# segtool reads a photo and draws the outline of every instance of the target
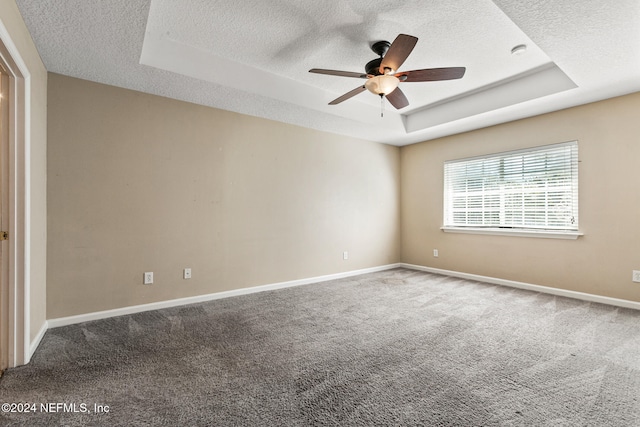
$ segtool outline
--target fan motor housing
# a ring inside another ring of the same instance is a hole
[[[376,76],[381,74],[379,70],[379,68],[381,64],[383,58],[381,57],[373,60],[367,63],[365,67],[365,70],[368,75],[372,75]]]

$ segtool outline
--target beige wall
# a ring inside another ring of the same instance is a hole
[[[0,1],[0,18],[29,73],[28,86],[29,101],[26,109],[29,147],[27,163],[28,167],[28,199],[26,204],[31,206],[28,214],[30,218],[28,226],[30,233],[26,257],[30,261],[26,275],[30,290],[29,314],[30,340],[34,339],[46,321],[46,243],[47,237],[46,170],[47,94],[47,73],[14,1]]]
[[[377,266],[398,261],[636,301],[640,301],[640,285],[631,282],[631,270],[640,268],[640,221],[640,179],[634,179],[640,147],[636,142],[640,124],[635,117],[640,105],[640,93],[406,147],[400,149],[51,74],[49,78],[49,220],[47,316],[53,318]],[[442,168],[445,160],[566,141],[578,139],[580,156],[580,229],[586,234],[577,241],[442,233]],[[143,271],[154,271],[155,285],[142,285]],[[193,268],[192,280],[181,279],[183,267]],[[348,261],[341,260],[344,249],[351,253]],[[434,258],[431,250],[438,248],[441,256]]]
[[[378,266],[399,262],[399,148],[358,140],[66,77],[49,74],[48,228],[49,226],[47,316],[53,318]],[[144,271],[154,271],[155,284],[148,286],[142,284]],[[182,268],[192,267],[193,279],[182,280]],[[349,260],[342,260],[343,251],[349,251]]]
[[[639,137],[640,133],[640,94],[634,94],[518,121],[401,148],[401,257],[403,262],[443,269],[541,285],[636,301],[640,301],[640,284],[631,282],[632,269],[640,270],[640,151]],[[447,160],[572,140],[579,140],[579,223],[584,235],[577,240],[564,240],[444,233],[439,228],[442,224],[443,192],[443,162]],[[433,249],[439,249],[439,258],[433,258]]]

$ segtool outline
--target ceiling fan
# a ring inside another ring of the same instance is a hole
[[[365,73],[313,68],[309,72],[314,73],[356,78],[367,79],[364,84],[330,102],[329,105],[336,105],[366,90],[387,99],[397,110],[409,105],[407,98],[398,85],[402,82],[420,82],[458,79],[463,77],[466,71],[465,67],[434,68],[406,71],[398,71],[399,67],[403,64],[416,45],[418,38],[404,34],[399,34],[393,42],[379,41],[372,44],[371,48],[379,57],[367,63],[365,67]]]

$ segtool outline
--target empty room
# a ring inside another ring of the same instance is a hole
[[[639,426],[640,419],[640,4],[636,1],[573,0],[348,1],[61,0],[1,0],[0,11],[0,426],[311,426]]]

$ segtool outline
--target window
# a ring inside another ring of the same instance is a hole
[[[463,159],[448,161],[444,163],[444,217],[443,230],[448,231],[461,231],[465,229],[521,230],[561,232],[578,232],[578,141],[565,143]]]

